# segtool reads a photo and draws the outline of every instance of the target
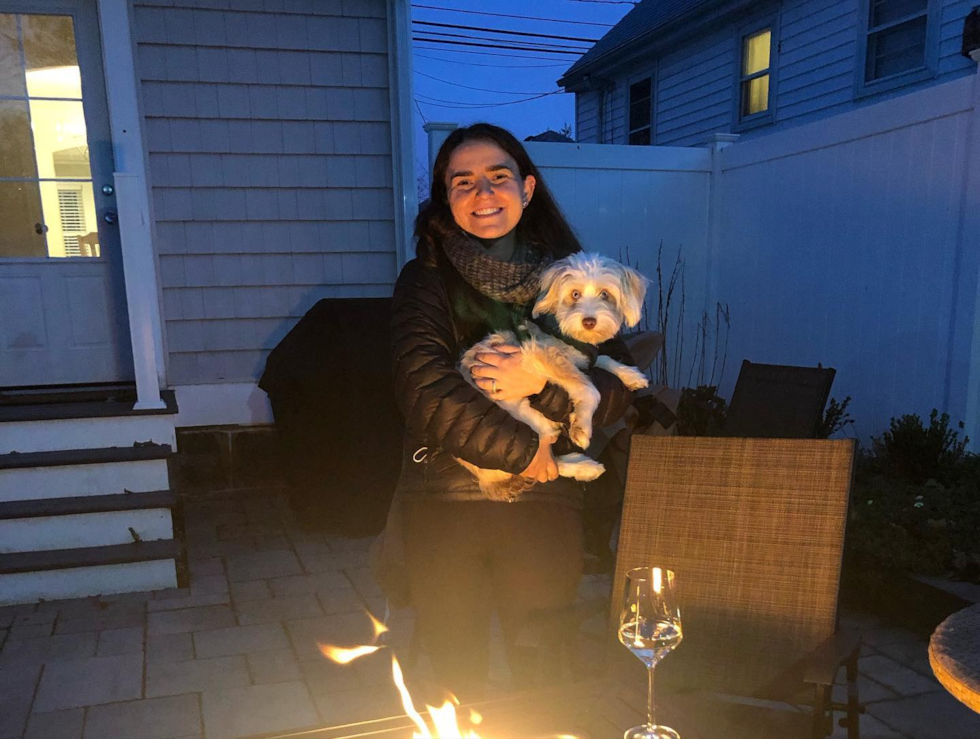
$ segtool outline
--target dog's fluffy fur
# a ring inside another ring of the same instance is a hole
[[[597,254],[574,254],[549,266],[542,275],[541,290],[532,312],[533,319],[545,313],[555,315],[561,334],[579,342],[596,345],[614,337],[623,325],[634,327],[640,322],[647,280],[635,270]],[[591,442],[593,415],[599,403],[599,393],[584,371],[590,362],[584,354],[561,340],[545,333],[531,321],[523,327],[531,337],[522,343],[512,332],[496,332],[464,352],[459,369],[470,384],[479,389],[470,373],[479,352],[492,351],[496,344],[520,345],[523,366],[536,373],[544,375],[568,393],[573,409],[569,419],[568,436],[575,445],[585,450]],[[482,491],[492,500],[513,500],[532,483],[522,477],[498,470],[485,470],[458,458],[460,463],[477,477]],[[542,437],[557,437],[564,428],[532,408],[527,398],[514,401],[501,401],[481,389],[490,398],[516,418],[528,424]],[[560,475],[586,481],[595,479],[604,472],[605,466],[582,453],[571,453],[556,458]],[[601,354],[594,365],[614,374],[631,390],[647,387],[648,380],[638,369],[624,365]]]

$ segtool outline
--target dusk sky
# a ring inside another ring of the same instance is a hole
[[[427,146],[422,120],[463,123],[486,121],[508,128],[521,139],[549,129],[560,130],[567,122],[574,129],[574,94],[546,94],[558,91],[556,80],[583,52],[563,49],[559,54],[554,47],[590,48],[590,42],[495,33],[487,31],[427,25],[418,22],[435,23],[597,40],[631,9],[634,3],[605,0],[493,0],[414,0],[412,7],[414,64],[415,126],[417,169],[425,167]],[[421,41],[421,37],[447,41],[486,44],[480,47]],[[547,46],[549,51],[526,51]]]

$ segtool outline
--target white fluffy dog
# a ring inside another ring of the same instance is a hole
[[[541,291],[532,311],[533,319],[543,315],[555,316],[560,334],[575,341],[595,346],[614,337],[623,325],[634,328],[640,320],[648,281],[635,270],[597,254],[578,253],[555,262],[544,271],[541,281]],[[535,323],[528,321],[520,328],[529,336],[522,341],[512,332],[495,332],[465,352],[460,363],[460,370],[469,383],[479,389],[471,374],[478,353],[492,350],[498,344],[520,345],[522,365],[544,376],[567,392],[573,404],[567,433],[574,444],[584,450],[591,443],[593,415],[600,401],[599,393],[583,370],[589,367],[589,358],[569,344],[546,333]],[[463,460],[456,459],[477,477],[482,491],[492,500],[512,500],[531,484],[522,477],[498,470],[481,469]],[[497,400],[492,393],[481,391],[513,416],[531,426],[543,438],[558,437],[563,427],[532,408],[528,398],[512,401]],[[560,476],[592,481],[604,472],[605,466],[582,453],[571,453],[556,458]],[[607,356],[599,355],[594,366],[613,373],[631,390],[647,387],[648,380],[638,369],[624,365]]]

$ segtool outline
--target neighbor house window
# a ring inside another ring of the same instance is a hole
[[[766,113],[770,110],[770,78],[772,33],[769,27],[742,37],[741,49],[740,95],[739,114],[740,120]]]
[[[629,86],[629,129],[628,144],[633,145],[650,145],[652,141],[651,123],[652,117],[652,78],[648,77]]]
[[[864,82],[872,82],[922,68],[926,65],[927,30],[929,0],[867,0],[867,27],[865,44]]]

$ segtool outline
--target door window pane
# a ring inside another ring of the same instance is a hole
[[[0,257],[99,257],[100,251],[79,68],[72,19],[64,15],[0,14],[0,93],[8,98],[0,101],[0,182],[5,194],[0,200],[0,222],[10,226],[3,235]]]
[[[27,100],[0,100],[0,177],[22,177],[37,178],[37,173],[33,151],[33,142]]]
[[[48,257],[69,257],[78,256],[99,257],[100,251],[93,191],[91,182],[54,182],[49,181],[40,183],[41,200],[45,221]]]
[[[25,92],[24,70],[21,61],[21,51],[17,26],[17,16],[9,14],[0,14],[0,95],[10,95],[23,96]]]
[[[0,230],[0,257],[47,257],[47,248],[43,230],[38,182],[34,181],[18,182],[0,181],[0,212],[3,216],[3,224]]]

